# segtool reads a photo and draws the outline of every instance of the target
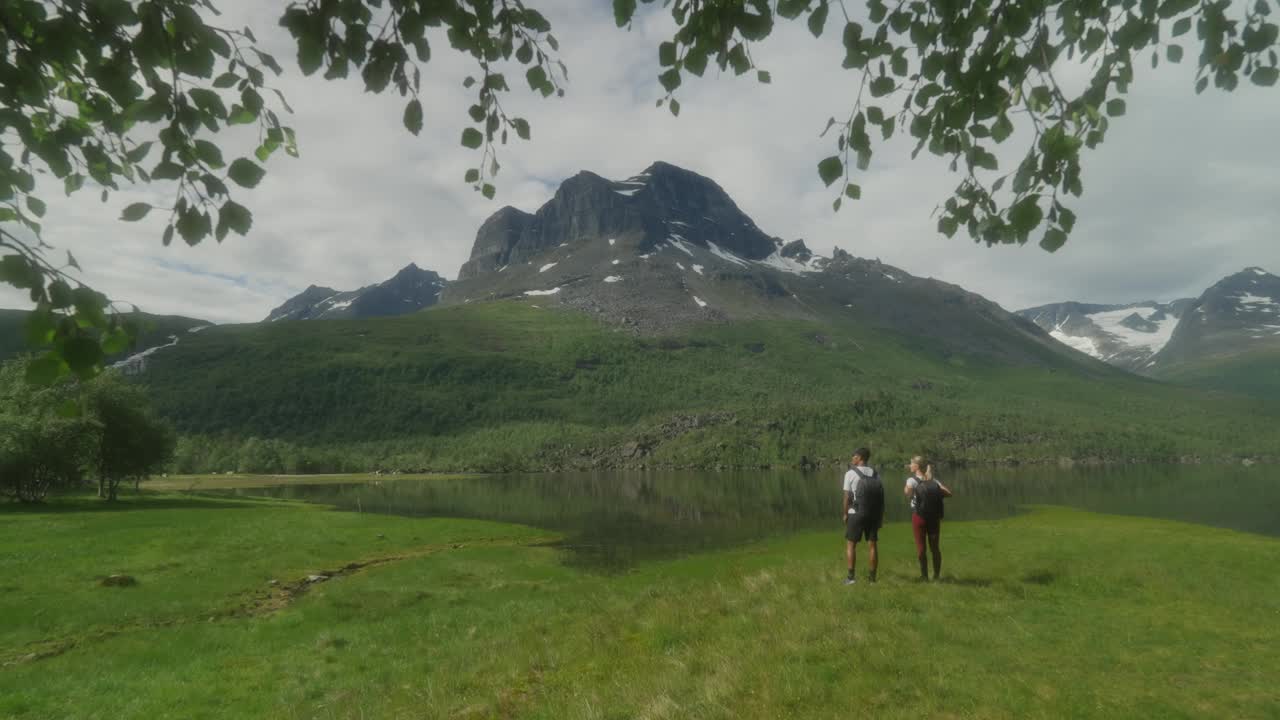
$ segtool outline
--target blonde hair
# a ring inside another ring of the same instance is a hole
[[[918,455],[911,458],[910,463],[924,469],[924,478],[929,481],[934,480],[932,466],[925,457],[921,455]]]

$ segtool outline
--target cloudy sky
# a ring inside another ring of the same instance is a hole
[[[615,28],[607,1],[535,0],[553,24],[571,75],[566,98],[544,100],[519,91],[505,104],[533,124],[533,140],[504,147],[497,200],[487,201],[461,181],[474,155],[458,145],[471,95],[460,84],[472,67],[437,38],[422,80],[427,129],[416,139],[401,127],[402,98],[364,94],[357,80],[334,82],[302,77],[292,60],[291,40],[275,25],[281,5],[253,0],[221,0],[226,24],[249,24],[287,70],[277,83],[293,105],[302,158],[275,156],[260,187],[239,197],[256,214],[252,234],[197,246],[160,246],[161,217],[131,224],[117,221],[122,206],[141,198],[167,203],[155,190],[118,192],[104,205],[91,190],[67,200],[58,189],[47,189],[46,241],[76,254],[89,285],[150,312],[182,314],[222,322],[254,321],[311,283],[347,290],[383,280],[411,261],[452,278],[468,256],[478,224],[505,203],[531,211],[550,198],[559,182],[583,168],[621,180],[662,159],[714,178],[765,231],[786,239],[801,238],[822,255],[837,247],[978,291],[1009,309],[1068,299],[1114,302],[1194,296],[1223,276],[1254,264],[1280,273],[1280,174],[1276,173],[1280,96],[1245,83],[1235,94],[1193,93],[1195,51],[1181,65],[1139,69],[1127,116],[1114,123],[1105,146],[1085,157],[1085,196],[1074,205],[1081,220],[1069,244],[1052,256],[1035,246],[990,248],[936,235],[931,210],[948,197],[958,178],[928,154],[909,160],[910,145],[899,140],[879,149],[862,184],[863,200],[833,214],[831,193],[816,177],[815,164],[833,149],[819,135],[828,117],[848,114],[858,77],[842,69],[838,31],[815,43],[801,23],[784,23],[752,55],[774,78],[768,86],[729,75],[685,82],[679,119],[657,108],[657,44],[671,34],[671,19],[649,5],[628,33]],[[26,307],[23,294],[0,287],[0,307]]]

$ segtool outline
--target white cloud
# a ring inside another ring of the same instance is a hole
[[[706,78],[686,80],[679,119],[657,108],[657,44],[671,34],[671,20],[654,7],[641,12],[631,33],[617,30],[607,3],[538,2],[553,23],[571,74],[566,98],[545,100],[517,90],[507,108],[530,119],[534,140],[504,147],[497,202],[487,201],[461,181],[475,155],[458,144],[471,94],[460,85],[472,66],[438,38],[422,83],[427,129],[416,139],[401,127],[402,98],[364,94],[357,80],[334,82],[301,77],[292,58],[291,41],[275,23],[279,7],[242,0],[223,0],[224,22],[250,25],[287,70],[280,83],[294,109],[302,158],[273,158],[263,184],[241,198],[256,214],[251,236],[197,246],[160,247],[160,216],[133,225],[117,221],[120,208],[137,198],[168,202],[157,190],[121,192],[103,205],[90,190],[69,200],[50,190],[46,240],[76,254],[91,285],[149,311],[186,314],[222,322],[260,320],[275,305],[312,283],[345,290],[380,281],[411,261],[451,278],[467,258],[478,224],[505,203],[533,211],[550,197],[561,180],[583,169],[622,179],[658,160],[670,161],[716,179],[764,231],[788,239],[803,237],[814,250],[827,254],[833,246],[962,285],[1012,308],[1059,300],[1125,301],[1195,295],[1221,276],[1253,264],[1280,272],[1280,247],[1271,239],[1280,220],[1280,183],[1265,152],[1280,118],[1274,92],[1243,85],[1236,93],[1193,95],[1193,63],[1139,72],[1126,117],[1117,120],[1104,147],[1085,156],[1085,196],[1073,205],[1081,220],[1070,243],[1053,256],[1034,246],[986,248],[936,235],[932,212],[959,180],[927,153],[911,162],[906,138],[880,148],[863,178],[863,200],[831,213],[833,194],[816,179],[815,164],[833,148],[818,136],[828,117],[848,113],[857,75],[839,69],[842,53],[834,20],[822,42],[814,42],[802,23],[784,23],[752,54],[774,77],[771,86],[709,69]],[[24,294],[0,288],[0,306],[24,307]],[[523,86],[522,73],[512,72],[512,87]]]

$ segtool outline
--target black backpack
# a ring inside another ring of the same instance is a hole
[[[859,477],[852,503],[856,514],[863,517],[873,518],[878,521],[883,518],[884,508],[884,489],[878,472],[872,469],[870,477],[859,472]]]
[[[944,515],[944,497],[940,484],[934,480],[923,480],[918,482],[914,490],[916,501],[915,513],[927,520],[941,519]]]

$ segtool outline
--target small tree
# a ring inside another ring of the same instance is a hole
[[[93,469],[98,479],[99,496],[113,502],[117,497],[119,485],[128,480],[138,482],[159,470],[172,459],[176,443],[176,436],[169,426],[153,415],[143,391],[112,373],[106,373],[87,387],[86,404],[98,427],[93,457]]]
[[[73,486],[80,482],[96,424],[86,418],[71,416],[62,412],[74,396],[75,386],[66,382],[47,387],[35,387],[24,380],[29,359],[23,358],[0,365],[0,494],[25,502],[39,502],[54,488]]]
[[[82,420],[46,416],[24,419],[0,416],[0,493],[23,502],[40,502],[53,489],[76,486],[82,479],[82,468],[89,455],[92,424]]]

